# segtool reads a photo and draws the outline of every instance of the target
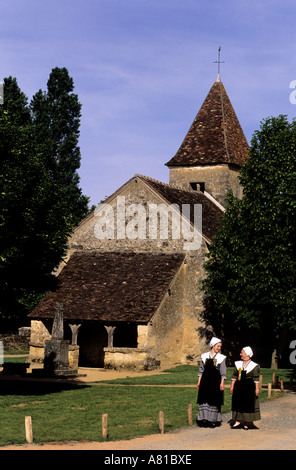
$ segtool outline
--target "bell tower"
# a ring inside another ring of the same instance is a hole
[[[236,197],[242,197],[242,189],[238,180],[238,173],[248,157],[249,146],[238,119],[218,73],[217,78],[194,120],[178,151],[172,159],[166,163],[170,171],[169,184],[177,185],[189,190],[207,192],[217,200],[220,204],[224,205],[226,193],[231,189]]]

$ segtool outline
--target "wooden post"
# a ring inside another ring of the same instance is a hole
[[[164,434],[164,413],[163,411],[159,411],[159,429],[161,434]]]
[[[192,425],[192,404],[190,403],[187,404],[187,408],[188,424],[191,425]]]
[[[276,372],[273,372],[272,379],[272,387],[274,388],[278,388],[278,376],[274,373]]]
[[[284,387],[283,378],[281,378],[280,381],[280,385],[281,391],[284,391]]]
[[[32,424],[32,420],[31,416],[25,416],[25,427],[26,441],[30,444],[34,443],[33,442],[33,437]]]
[[[263,389],[262,388],[262,384],[263,376],[262,373],[259,377],[259,390]]]
[[[268,383],[268,398],[270,399],[271,398],[271,394],[272,384],[270,383]]]
[[[103,439],[107,439],[108,435],[108,414],[102,414],[102,435]]]

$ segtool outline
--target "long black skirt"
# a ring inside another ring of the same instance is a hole
[[[260,419],[260,415],[259,400],[255,393],[255,384],[252,378],[247,378],[245,373],[243,370],[241,380],[236,381],[234,386],[232,400],[232,415],[233,419],[240,421],[252,422]]]
[[[201,380],[198,395],[197,402],[199,405],[203,404],[207,404],[211,406],[215,406],[220,412],[224,399],[224,392],[220,390],[221,376],[219,370],[215,367],[212,359],[207,359],[204,370]]]

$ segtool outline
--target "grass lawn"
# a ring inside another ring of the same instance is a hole
[[[133,377],[134,378],[129,377],[122,379],[111,380],[112,383],[125,384],[125,385],[132,384],[143,384],[166,385],[185,385],[196,384],[197,382],[198,366],[185,365],[184,366],[180,366],[164,371],[166,373],[153,376]],[[272,377],[273,371],[281,378],[283,378],[285,382],[289,382],[290,375],[293,373],[293,369],[275,369],[261,368],[260,372],[263,376],[262,384],[267,384],[272,382]],[[233,371],[233,367],[227,367],[227,378],[224,384],[230,384]],[[104,383],[108,383],[108,381],[104,381]]]
[[[121,386],[118,380],[112,381],[113,385],[91,384],[81,384],[73,385],[69,384],[25,382],[18,381],[14,382],[0,381],[0,445],[19,444],[25,443],[25,433],[24,426],[25,416],[32,416],[34,443],[41,442],[75,440],[91,440],[98,441],[102,440],[101,431],[101,418],[103,413],[108,413],[108,440],[128,439],[149,434],[158,433],[158,414],[160,410],[164,412],[165,420],[165,432],[187,425],[187,403],[191,403],[193,408],[193,421],[197,412],[197,391],[195,387],[182,387],[182,385],[196,384],[197,366],[180,366],[170,370],[166,374],[121,380],[121,382],[128,382]],[[222,412],[230,411],[231,396],[226,389],[225,394],[225,401]],[[263,384],[271,381],[272,373],[271,369],[263,369]],[[288,381],[291,370],[280,370],[276,373]],[[261,401],[267,398],[267,391],[261,390],[260,395]],[[175,387],[162,387],[159,385],[177,385],[181,386]],[[227,381],[229,384],[232,370],[229,370]],[[154,387],[142,387],[143,382]]]

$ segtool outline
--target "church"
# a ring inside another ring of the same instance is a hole
[[[212,241],[221,224],[226,194],[230,189],[237,198],[243,195],[238,179],[238,173],[248,157],[249,145],[219,75],[205,99],[177,152],[166,165],[169,172],[169,185],[137,173],[78,225],[69,240],[67,255],[56,271],[57,289],[47,292],[29,316],[31,327],[29,360],[32,368],[43,368],[45,340],[50,339],[56,307],[62,308],[64,323],[64,339],[69,341],[69,367],[82,367],[151,369],[168,365],[196,363],[207,347],[200,333],[203,326],[200,317],[203,307],[203,294],[200,283],[204,276],[203,266]]]

